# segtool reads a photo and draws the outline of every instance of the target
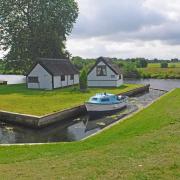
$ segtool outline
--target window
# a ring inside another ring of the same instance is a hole
[[[65,75],[61,75],[61,81],[65,81]]]
[[[74,80],[74,75],[70,75],[70,80]]]
[[[101,102],[108,102],[110,100],[107,98],[103,98],[105,99],[101,99]]]
[[[106,65],[99,65],[98,67],[97,65],[96,72],[97,76],[107,76],[107,72]]]
[[[39,83],[38,77],[28,77],[28,83]]]
[[[92,101],[97,101],[99,99],[95,98],[92,98]]]
[[[115,75],[111,75],[111,78],[115,78]]]

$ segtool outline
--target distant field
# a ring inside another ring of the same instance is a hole
[[[167,78],[172,79],[180,79],[180,63],[170,63],[168,64],[168,68],[161,68],[161,64],[159,63],[149,63],[147,68],[139,68],[138,70],[140,74],[141,77],[144,78],[150,78],[169,79]]]
[[[150,68],[160,68],[161,66],[161,64],[159,63],[149,63],[148,66]],[[180,68],[180,63],[169,63],[168,66],[170,68]]]
[[[88,90],[88,92],[83,93],[79,91],[79,90],[78,86],[59,89],[51,91],[39,90],[33,90],[27,89],[25,85],[16,85],[0,86],[0,110],[9,111],[19,113],[37,115],[44,115],[70,108],[83,104],[86,101],[92,96],[98,93],[104,92],[116,94],[128,91],[141,86],[141,85],[126,84],[118,88],[92,88]]]
[[[150,67],[146,68],[140,68],[138,69],[142,78],[158,78],[162,79],[163,78],[168,79],[166,78],[175,79],[180,79],[180,68],[167,68],[153,67]]]

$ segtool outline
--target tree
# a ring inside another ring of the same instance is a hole
[[[86,68],[84,68],[81,73],[80,76],[80,90],[82,91],[86,91],[87,89],[87,73],[85,69]]]
[[[7,50],[9,51],[5,58],[8,68],[12,67],[16,70],[20,70],[22,67],[25,72],[30,67],[37,57],[64,58],[70,54],[65,50],[65,45],[66,37],[69,35],[78,16],[78,8],[77,3],[73,0],[16,0],[10,1],[4,0],[0,0],[0,46],[3,50]]]
[[[137,62],[137,68],[146,68],[148,64],[147,60],[143,58],[139,58]]]
[[[161,64],[161,68],[168,68],[168,63],[166,62],[162,62]]]
[[[124,73],[124,77],[126,78],[138,78],[140,76],[135,64],[136,63],[128,62],[126,63],[125,64],[123,68]]]

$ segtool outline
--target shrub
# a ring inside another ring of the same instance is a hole
[[[166,62],[162,62],[161,64],[161,68],[168,68],[168,63]]]
[[[83,69],[80,75],[80,90],[82,91],[86,91],[87,89],[87,73],[85,69]]]

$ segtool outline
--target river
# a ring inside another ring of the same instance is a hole
[[[0,81],[7,81],[9,85],[10,84],[18,84],[25,83],[26,77],[22,75],[1,75],[0,73]]]
[[[132,84],[150,84],[151,86],[151,88],[164,90],[169,91],[172,89],[176,88],[180,88],[180,79],[176,80],[178,79],[134,79],[132,80],[125,80],[125,83]]]

